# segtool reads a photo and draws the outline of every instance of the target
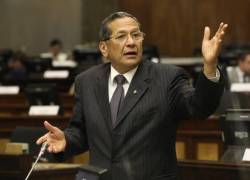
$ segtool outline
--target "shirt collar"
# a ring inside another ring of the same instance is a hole
[[[130,84],[136,71],[138,67],[137,65],[135,68],[123,74],[122,75],[126,78],[127,82],[126,83]],[[116,70],[111,64],[110,76],[111,82],[114,83],[114,80],[115,76],[119,75],[120,73],[116,71]]]

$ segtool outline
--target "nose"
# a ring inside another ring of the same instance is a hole
[[[131,34],[128,34],[126,42],[126,45],[131,45],[129,46],[133,45],[131,46],[135,45],[135,41],[132,37]]]

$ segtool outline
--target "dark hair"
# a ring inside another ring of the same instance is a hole
[[[238,55],[238,60],[240,61],[244,61],[247,55],[250,55],[250,51],[248,50],[243,50],[239,52]]]
[[[135,17],[132,15],[128,13],[124,12],[116,12],[114,13],[113,13],[107,17],[102,21],[99,33],[99,39],[100,41],[104,41],[109,39],[112,32],[111,31],[108,26],[109,24],[115,20],[120,18],[129,17],[135,20],[138,24],[140,27],[140,24],[136,17]]]
[[[50,47],[56,46],[59,45],[57,46],[62,46],[62,44],[61,40],[57,39],[52,39],[50,42]]]

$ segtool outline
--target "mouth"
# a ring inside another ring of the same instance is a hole
[[[136,57],[138,53],[135,51],[127,51],[129,52],[125,52],[123,55],[127,57],[132,58]]]

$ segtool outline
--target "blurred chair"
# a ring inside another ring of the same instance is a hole
[[[48,105],[58,105],[59,107],[59,114],[62,115],[63,115],[63,107],[61,106],[61,102],[58,94],[58,90],[56,84],[54,83],[37,83],[35,84],[28,84],[24,89],[25,96],[27,97],[28,101],[30,106],[35,105],[41,105],[39,106]]]
[[[29,147],[29,154],[36,158],[37,157],[40,150],[41,146],[40,146],[36,144],[36,140],[43,135],[48,132],[45,128],[29,127],[25,127],[19,126],[21,127],[16,127],[11,136],[11,142],[24,143],[28,143]],[[55,161],[52,154],[51,154],[47,152],[46,151],[41,160],[44,161],[48,161],[52,162]]]
[[[29,72],[34,73],[43,73],[45,70],[52,69],[52,59],[50,58],[44,58],[32,57],[34,58],[29,58],[27,61],[27,68]]]
[[[99,64],[103,62],[101,53],[97,47],[96,46],[78,45],[73,49],[72,55],[73,53],[73,58],[78,64],[76,71],[76,75],[77,74],[95,65]]]

